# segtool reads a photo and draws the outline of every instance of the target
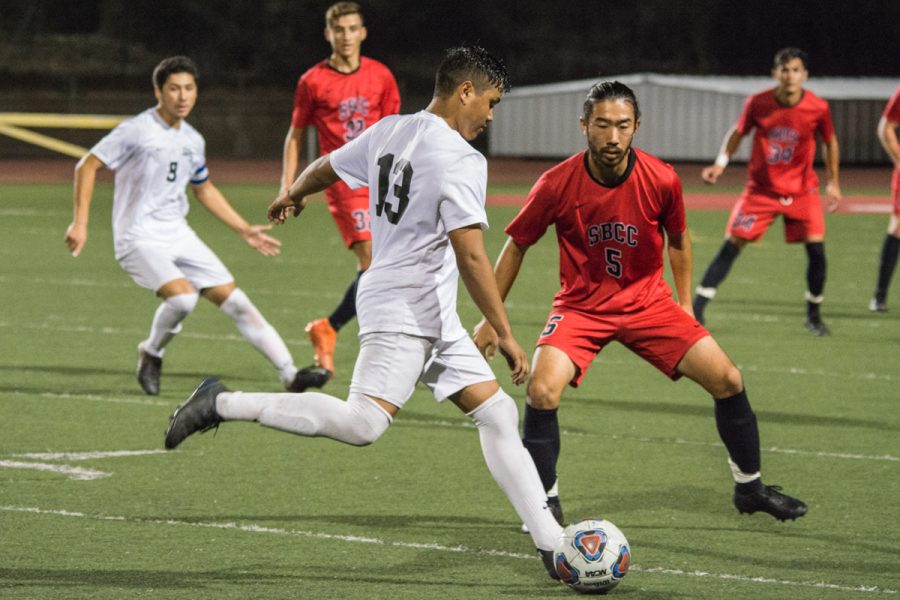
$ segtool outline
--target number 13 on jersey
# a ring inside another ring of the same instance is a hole
[[[389,153],[380,157],[377,161],[379,167],[378,190],[378,201],[376,205],[376,217],[385,216],[391,224],[396,225],[402,217],[409,203],[409,194],[413,169],[408,160],[400,159],[394,164],[394,155]],[[391,201],[387,201],[390,184],[390,177],[393,171],[394,174],[402,173],[401,183],[395,183],[392,187],[392,194]],[[397,201],[396,206],[393,201],[394,197]]]

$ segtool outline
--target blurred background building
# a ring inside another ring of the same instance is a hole
[[[891,81],[900,82],[900,0],[821,1],[727,0],[637,0],[630,2],[595,1],[567,4],[541,0],[445,1],[374,0],[363,3],[369,34],[363,52],[388,64],[398,79],[405,113],[422,109],[431,95],[433,72],[445,47],[464,42],[481,44],[507,61],[516,91],[498,111],[497,126],[480,147],[508,155],[520,143],[526,156],[560,156],[550,142],[557,130],[538,130],[523,143],[514,135],[536,119],[521,116],[523,93],[549,91],[531,86],[571,81],[585,89],[591,81],[623,74],[652,73],[664,76],[763,77],[736,83],[726,94],[736,97],[766,86],[773,53],[784,46],[799,46],[810,54],[811,89],[816,89],[816,78],[840,77],[845,93],[859,86],[864,95],[833,99],[854,104],[836,124],[843,145],[854,128],[874,131],[877,110]],[[0,112],[134,114],[154,103],[149,74],[161,57],[188,53],[201,67],[201,97],[191,121],[206,135],[211,157],[278,159],[289,122],[293,89],[299,75],[330,52],[323,36],[323,14],[331,1],[285,0],[78,0],[0,0]],[[738,109],[723,100],[721,112],[703,112],[691,98],[681,105],[671,85],[651,89],[648,83],[638,90],[647,119],[642,136],[675,120],[695,133],[653,150],[672,160],[671,149],[692,143],[688,158],[712,156]],[[580,103],[574,90],[563,104],[551,104],[539,118],[576,123]],[[52,156],[50,152],[0,135],[0,158]],[[100,131],[74,130],[53,134],[87,147],[100,138]],[[853,160],[883,162],[885,157],[864,140]],[[881,78],[881,82],[858,82],[855,78]]]

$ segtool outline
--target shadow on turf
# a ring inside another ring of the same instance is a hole
[[[589,403],[596,405],[599,410],[606,407],[624,411],[653,414],[666,414],[680,416],[691,416],[708,417],[712,427],[714,423],[712,402],[709,406],[680,404],[674,404],[670,402],[644,402],[591,398],[580,398],[567,401],[571,404],[578,403],[582,404]],[[804,426],[835,427],[841,428],[854,427],[884,431],[899,431],[899,428],[883,421],[860,419],[845,417],[830,417],[807,414],[800,414],[758,410],[755,415],[762,422],[766,422]],[[587,434],[597,432],[592,428],[580,428],[568,426],[564,429],[574,432]]]
[[[240,571],[229,570],[207,571],[161,571],[78,569],[0,569],[0,588],[25,587],[56,588],[61,587],[94,587],[160,589],[196,589],[223,584],[240,585],[268,585],[297,587],[298,591],[304,582],[313,581],[342,585],[332,563],[304,568],[296,574],[284,575],[261,572],[272,568],[268,565],[242,565]],[[363,584],[383,584],[395,586],[437,586],[450,590],[457,588],[496,588],[491,594],[520,596],[527,591],[534,591],[534,581],[522,582],[521,586],[511,588],[508,583],[491,583],[487,581],[467,581],[463,579],[435,579],[430,576],[435,573],[422,574],[420,566],[420,576],[403,578],[394,570],[387,571],[383,577],[353,573],[352,582],[344,580],[343,585],[357,586]],[[547,589],[557,589],[553,582],[547,579]],[[544,572],[538,569],[535,561],[535,579]]]

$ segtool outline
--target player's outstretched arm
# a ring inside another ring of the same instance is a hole
[[[88,153],[80,160],[75,169],[73,201],[73,222],[68,226],[65,236],[65,242],[73,257],[77,257],[86,243],[88,235],[87,230],[89,218],[89,211],[95,186],[96,176],[97,171],[105,165],[95,155]]]
[[[833,212],[837,209],[842,197],[839,181],[839,145],[836,136],[832,136],[831,140],[826,142],[824,150],[825,156],[826,182],[826,196],[829,212]]]
[[[511,371],[513,383],[519,385],[527,379],[529,368],[527,356],[513,336],[493,272],[484,247],[482,230],[478,225],[474,225],[449,232],[450,241],[454,251],[459,272],[466,288],[476,305],[498,336],[497,346],[506,359]]]
[[[732,127],[726,134],[719,153],[713,164],[704,168],[701,172],[701,176],[704,182],[708,184],[715,184],[724,171],[728,164],[731,156],[736,152],[744,136],[738,132],[736,127]]]
[[[197,200],[218,219],[240,235],[248,245],[265,256],[274,256],[280,253],[281,241],[264,233],[273,227],[269,225],[249,225],[231,205],[220,191],[209,179],[200,184],[192,186]]]
[[[331,166],[330,155],[323,155],[306,167],[292,184],[275,199],[267,210],[267,217],[270,222],[281,224],[290,216],[298,216],[306,206],[308,196],[324,190],[341,179]]]
[[[691,288],[692,274],[692,246],[689,232],[686,228],[683,233],[673,234],[667,233],[667,249],[672,276],[678,303],[689,315],[694,316],[692,304]]]
[[[301,159],[303,142],[306,130],[305,128],[296,128],[291,125],[285,138],[283,150],[283,166],[279,194],[283,193],[288,189],[295,179],[297,174],[297,170]]]
[[[505,300],[516,279],[528,247],[517,243],[509,237],[498,258],[494,268],[494,274],[501,300]],[[474,328],[474,341],[480,352],[489,360],[493,358],[498,347],[498,337],[496,331],[484,317]]]

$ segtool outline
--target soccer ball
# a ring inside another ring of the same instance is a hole
[[[604,594],[611,590],[624,578],[628,571],[631,555],[628,542],[623,533],[612,523],[603,519],[587,519],[570,525],[565,528],[554,550],[554,559],[556,571],[562,581],[577,592]]]

